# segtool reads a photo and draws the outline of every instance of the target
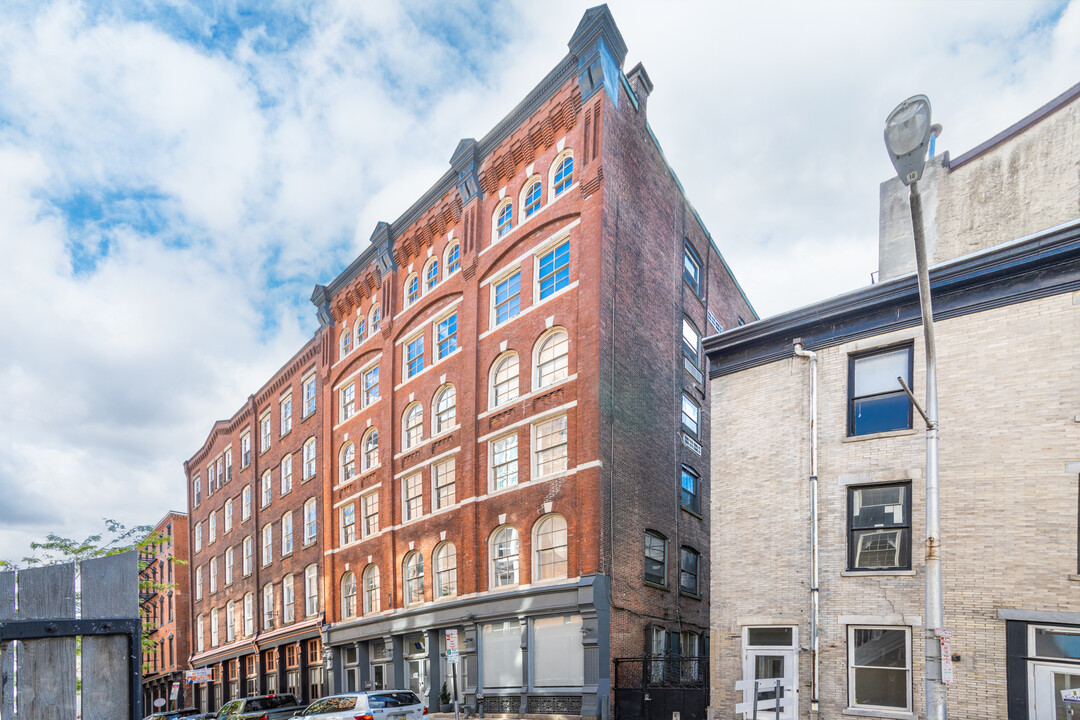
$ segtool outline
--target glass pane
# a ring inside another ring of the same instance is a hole
[[[877,530],[856,532],[854,538],[855,548],[854,569],[882,569],[902,567],[906,567],[907,563],[906,558],[902,553],[907,530]]]
[[[884,527],[906,524],[904,505],[906,485],[891,485],[854,489],[852,493],[852,529]]]
[[[860,400],[854,400],[854,435],[860,435],[909,428],[909,401],[907,395],[902,391],[898,393]]]
[[[792,628],[788,627],[762,627],[758,628],[748,628],[748,646],[767,646],[790,647],[792,644]]]
[[[853,630],[854,645],[853,664],[860,667],[869,666],[892,668],[907,668],[907,638],[905,630],[894,630],[874,628],[857,628]]]
[[[550,618],[539,618],[534,621],[534,640],[531,652],[533,658],[535,683],[539,687],[562,687],[583,685],[584,679],[584,650],[581,639],[582,617],[578,615]]]
[[[1063,658],[1080,660],[1080,632],[1048,628],[1035,628],[1034,634],[1035,638],[1035,655],[1040,657]]]
[[[855,688],[854,692],[856,705],[868,705],[899,708],[907,709],[908,675],[907,670],[898,670],[875,668],[855,668]]]
[[[909,352],[907,348],[897,350],[855,360],[854,379],[854,397],[861,397],[902,389],[896,378],[903,377],[907,380],[908,374],[908,360]]]
[[[784,656],[780,655],[771,656],[763,655],[759,655],[755,657],[755,679],[761,680],[772,679],[782,679],[784,676]]]
[[[1067,690],[1080,688],[1080,674],[1064,673],[1054,673],[1054,688],[1055,720],[1073,720],[1073,713],[1074,703],[1065,703],[1062,697],[1062,691]]]

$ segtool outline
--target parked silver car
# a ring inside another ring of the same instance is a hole
[[[347,693],[330,696],[316,700],[303,711],[293,717],[317,720],[423,720],[429,712],[416,694],[407,690],[388,690]]]

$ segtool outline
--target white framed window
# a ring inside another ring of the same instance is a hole
[[[230,600],[226,603],[225,614],[225,620],[226,642],[231,644],[235,639],[235,601]]]
[[[209,562],[209,593],[217,593],[217,579],[218,575],[217,568],[217,557],[212,557]]]
[[[308,617],[315,615],[318,611],[318,570],[316,565],[312,564],[305,569],[305,615]]]
[[[497,205],[492,217],[492,243],[496,242],[511,231],[513,228],[513,217],[514,209],[512,199],[507,196]]]
[[[380,574],[377,566],[373,564],[369,564],[365,569],[362,576],[363,594],[363,613],[367,615],[380,612]]]
[[[567,419],[564,415],[538,423],[533,426],[534,450],[534,461],[533,466],[536,478],[567,471]]]
[[[199,507],[201,503],[201,475],[196,474],[192,482],[192,491],[193,507]]]
[[[518,484],[518,437],[516,432],[489,442],[489,456],[491,458],[492,490],[498,490]]]
[[[285,575],[282,580],[283,623],[288,624],[295,622],[295,598],[294,577],[291,573]]]
[[[280,434],[283,436],[289,433],[292,428],[292,397],[291,392],[279,400],[280,408]]]
[[[200,552],[202,549],[203,524],[201,521],[196,523],[195,528],[194,537],[195,553]]]
[[[243,573],[245,577],[251,574],[253,570],[253,540],[252,536],[246,536],[243,541]]]
[[[232,477],[232,454],[231,445],[225,449],[224,458],[225,482],[231,481]]]
[[[405,374],[404,379],[408,379],[415,376],[424,370],[424,336],[422,333],[407,341],[405,345]]]
[[[366,321],[364,316],[360,315],[356,320],[354,324],[354,328],[353,332],[354,336],[354,347],[359,347],[365,338],[366,326]]]
[[[355,541],[355,507],[353,502],[339,508],[339,542],[341,546],[346,545]]]
[[[378,364],[362,372],[362,404],[365,408],[379,399],[379,367]]]
[[[207,496],[211,497],[215,489],[216,479],[215,467],[213,461],[206,467],[207,475]]]
[[[196,569],[196,581],[195,600],[201,600],[203,596],[203,566],[198,566]]]
[[[583,619],[581,615],[567,615],[554,617],[536,618],[533,622],[533,642],[531,652],[530,663],[532,667],[535,687],[572,687],[584,685],[584,649],[581,642],[583,627]]]
[[[449,277],[455,273],[460,269],[460,247],[459,243],[455,242],[448,246],[445,252],[445,277]]]
[[[262,543],[261,564],[264,566],[269,565],[273,559],[273,543],[272,524],[267,523],[262,529]]]
[[[405,411],[403,415],[403,421],[402,450],[407,450],[417,445],[422,441],[423,421],[423,409],[421,404],[417,402],[409,406]]]
[[[436,257],[432,257],[427,262],[424,268],[423,291],[425,294],[431,291],[437,286],[439,279],[439,262]]]
[[[339,391],[339,422],[344,422],[353,416],[356,412],[355,399],[355,383],[351,383]]]
[[[292,457],[290,453],[282,458],[280,469],[281,481],[280,495],[284,495],[292,491]]]
[[[304,504],[304,543],[306,545],[315,541],[317,529],[317,511],[315,498],[310,498]]]
[[[263,586],[262,593],[262,629],[273,629],[274,605],[274,595],[272,583],[267,583]]]
[[[352,442],[346,442],[342,447],[339,453],[340,462],[339,467],[339,482],[343,483],[352,479],[355,474],[355,447]]]
[[[564,240],[561,244],[539,256],[536,276],[539,299],[543,300],[568,287],[570,283],[569,276],[569,240]]]
[[[519,570],[519,549],[518,532],[511,526],[501,526],[492,534],[490,544],[491,572],[491,587],[495,588],[516,585],[518,584]]]
[[[357,587],[355,575],[351,572],[345,572],[342,577],[341,583],[342,617],[345,619],[351,619],[357,617]]]
[[[270,504],[272,499],[272,485],[271,472],[268,468],[263,474],[261,478],[261,507],[264,508]]]
[[[414,304],[421,297],[421,288],[419,276],[415,273],[411,273],[405,281],[404,290],[404,298],[405,300],[404,307],[407,308]]]
[[[696,252],[688,245],[684,245],[684,271],[683,276],[686,283],[697,297],[701,297],[701,270],[702,264]]]
[[[379,499],[377,491],[366,494],[361,497],[361,534],[364,538],[371,536],[379,531]]]
[[[373,334],[378,331],[379,331],[381,322],[381,304],[375,303],[369,312],[368,324],[369,326],[369,333]]]
[[[682,326],[683,352],[695,366],[699,366],[701,353],[701,337],[695,324],[688,317],[684,316]]]
[[[241,464],[242,468],[246,468],[251,462],[251,434],[246,432],[241,437]]]
[[[498,326],[519,314],[521,309],[520,295],[521,289],[521,272],[518,270],[492,285],[492,297],[494,325]]]
[[[456,390],[453,384],[447,384],[437,391],[433,411],[433,435],[437,435],[453,428],[456,420]]]
[[[260,443],[260,453],[267,451],[271,445],[271,416],[269,412],[267,412],[261,417],[260,424],[260,434],[261,438]]]
[[[434,593],[436,599],[457,596],[457,575],[456,548],[452,542],[443,542],[437,546],[433,554],[435,579]]]
[[[241,518],[241,523],[247,520],[251,517],[252,503],[252,489],[250,484],[244,487],[241,494],[242,507]]]
[[[216,541],[217,531],[217,511],[213,509],[210,513],[208,520],[208,545],[212,544]]]
[[[533,176],[524,185],[521,194],[521,199],[520,203],[521,209],[520,213],[522,222],[530,217],[540,209],[541,205],[542,184],[539,176]]]
[[[362,439],[363,456],[362,457],[362,470],[366,472],[379,465],[379,459],[378,455],[379,445],[379,437],[377,428],[369,428],[364,435]]]
[[[457,311],[435,323],[435,349],[436,361],[441,360],[447,357],[456,351],[459,347],[457,338],[458,326],[458,316]]]
[[[683,394],[681,401],[682,414],[681,419],[683,429],[690,435],[697,437],[699,432],[700,418],[700,408],[697,403],[686,394]]]
[[[456,459],[452,457],[432,465],[433,501],[435,510],[446,508],[454,505],[456,501],[456,484],[455,471]]]
[[[302,381],[304,402],[303,409],[303,417],[306,418],[315,412],[316,406],[316,378],[313,373]]]
[[[406,556],[403,564],[404,568],[404,584],[405,606],[420,604],[424,602],[424,572],[423,555],[417,551],[413,551]]]
[[[494,408],[511,402],[519,396],[519,366],[518,357],[515,352],[511,351],[499,356],[493,364],[491,372],[489,408]]]
[[[352,350],[351,336],[351,332],[349,328],[344,328],[339,335],[339,357],[344,357]]]
[[[569,342],[567,332],[561,328],[556,328],[543,335],[537,343],[534,355],[534,371],[533,386],[537,389],[543,388],[565,380],[568,376],[568,360]]]
[[[540,519],[535,526],[533,543],[534,553],[533,574],[535,580],[539,581],[566,578],[568,569],[567,538],[567,527],[565,519],[561,515],[551,514]]]
[[[225,586],[231,585],[233,581],[234,553],[234,547],[228,547],[225,552],[224,557],[224,580]]]
[[[907,627],[848,626],[849,707],[856,708],[912,711],[911,629]]]
[[[480,628],[481,664],[485,687],[498,688],[520,688],[523,683],[523,676],[521,642],[521,626],[518,619],[484,623]]]
[[[293,517],[292,512],[287,512],[282,516],[281,521],[282,531],[281,529],[282,556],[290,554],[293,550]]]
[[[254,594],[249,592],[244,597],[243,609],[244,615],[244,632],[245,636],[251,636],[254,632]]]
[[[196,619],[196,642],[197,652],[204,652],[204,616],[200,613]]]
[[[423,515],[423,503],[422,490],[423,484],[422,473],[417,473],[402,479],[402,489],[403,521],[406,522],[416,519]]]
[[[559,154],[552,164],[549,176],[551,179],[550,197],[556,198],[572,186],[574,181],[573,174],[574,164],[572,151],[568,149]]]
[[[233,524],[233,506],[234,502],[233,498],[228,498],[224,504],[223,533],[227,533],[231,532]]]
[[[303,479],[305,482],[313,478],[316,473],[316,441],[313,436],[305,442],[303,449],[303,456],[304,464]]]

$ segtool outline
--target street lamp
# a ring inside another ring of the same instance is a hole
[[[927,720],[947,720],[947,710],[943,669],[942,638],[949,636],[943,628],[943,611],[941,574],[938,454],[938,404],[933,316],[920,196],[917,184],[922,175],[932,132],[930,102],[924,95],[916,95],[904,101],[891,112],[886,121],[884,136],[889,155],[900,179],[909,189],[909,201],[913,231],[926,360],[926,408],[921,407],[902,377],[898,379],[926,423],[926,544],[925,567],[925,696]]]

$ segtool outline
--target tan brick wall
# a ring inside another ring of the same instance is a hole
[[[1066,471],[1066,463],[1080,458],[1080,375],[1077,371],[1077,349],[1080,345],[1080,293],[1064,294],[939,322],[940,464],[945,626],[954,631],[955,681],[948,693],[951,717],[1006,718],[1005,622],[997,619],[999,608],[1075,612],[1080,606],[1080,585],[1068,576],[1077,572],[1077,475]],[[809,647],[809,366],[804,359],[787,359],[713,380],[713,416],[725,419],[712,440],[712,703],[718,718],[734,718],[735,680],[742,678],[742,625],[767,622],[799,624],[799,645]],[[925,391],[921,327],[823,349],[819,354],[819,438],[821,598],[821,716],[836,717],[847,705],[847,638],[841,615],[904,616],[894,623],[912,625],[913,709],[922,716],[922,646],[925,435],[916,416],[916,430],[854,441],[846,439],[848,354],[914,339],[914,391],[921,399]],[[859,474],[859,481],[908,477],[912,480],[914,576],[846,576],[846,484]],[[811,657],[807,650],[798,656],[801,718],[809,712]]]

